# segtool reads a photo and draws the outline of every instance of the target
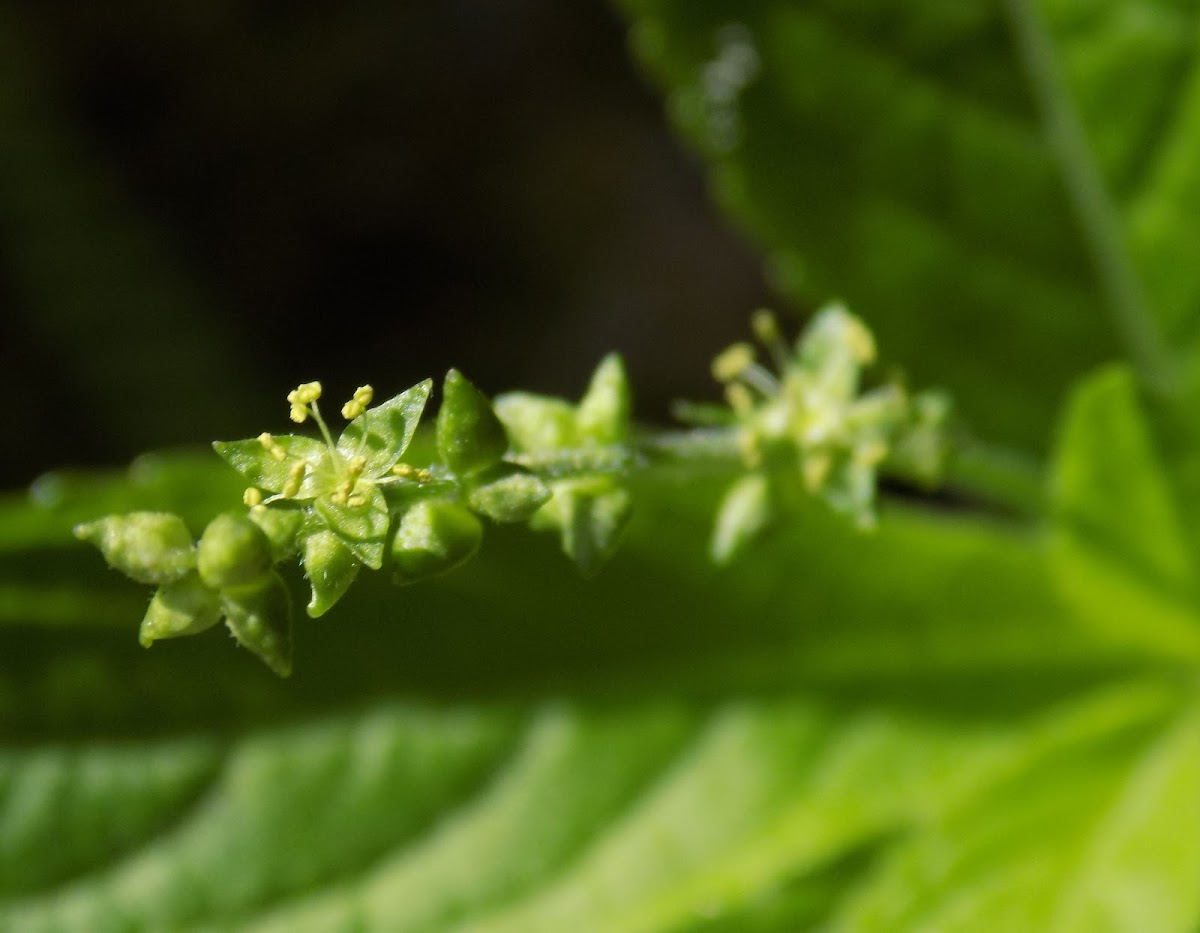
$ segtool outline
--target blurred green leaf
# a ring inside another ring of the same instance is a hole
[[[1064,392],[1076,376],[1124,349],[1150,384],[1170,379],[1174,350],[1193,354],[1200,301],[1200,267],[1189,258],[1196,238],[1200,176],[1195,158],[1200,100],[1189,89],[1195,15],[1190,6],[1139,2],[1113,4],[971,0],[915,4],[898,0],[790,2],[783,0],[622,0],[634,23],[632,44],[666,92],[671,118],[709,160],[716,196],[765,248],[779,288],[805,307],[840,296],[873,326],[889,359],[910,369],[916,382],[951,387],[959,411],[985,436],[1042,450]]]
[[[664,473],[643,482],[629,540],[599,584],[578,580],[550,540],[497,528],[474,563],[439,582],[398,589],[365,574],[326,619],[299,623],[297,677],[281,683],[214,634],[139,649],[135,613],[99,628],[86,601],[54,627],[22,623],[22,603],[11,603],[0,637],[0,732],[11,737],[0,778],[9,789],[43,761],[51,782],[90,802],[67,811],[25,803],[29,792],[0,794],[5,857],[23,866],[0,896],[0,924],[30,929],[225,926],[308,929],[665,929],[701,924],[781,930],[855,906],[860,886],[976,798],[1014,780],[1014,765],[1078,690],[1170,665],[1089,639],[1058,602],[1037,537],[977,519],[885,509],[880,533],[862,538],[818,507],[719,572],[707,563],[704,534],[724,481],[683,488]],[[220,462],[159,457],[151,485],[141,477],[54,481],[55,496],[0,504],[0,519],[53,560],[78,548],[67,528],[94,495],[103,507],[188,509],[183,493],[217,511],[238,495],[239,480]],[[1118,741],[1112,775],[1137,765],[1138,745],[1119,743],[1127,731],[1162,721],[1175,693],[1151,679],[1146,687],[1107,694],[1108,718],[1089,718],[1061,743]],[[87,551],[74,585],[86,592],[132,588]],[[0,583],[18,576],[22,543],[10,532]],[[147,764],[139,782],[121,777],[136,760]],[[114,820],[125,796],[137,818]]]
[[[1114,366],[1087,379],[1071,397],[1059,443],[1053,480],[1055,517],[1053,553],[1059,583],[1084,620],[1115,639],[1128,643],[1151,645],[1193,661],[1200,659],[1200,618],[1197,607],[1196,558],[1182,527],[1169,475],[1156,446],[1150,424],[1143,412],[1131,372]]]

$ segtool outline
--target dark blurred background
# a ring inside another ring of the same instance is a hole
[[[389,394],[456,364],[489,393],[516,387],[576,396],[601,353],[619,349],[630,365],[642,420],[665,420],[670,398],[713,396],[706,362],[744,329],[748,311],[768,299],[757,256],[708,202],[700,166],[668,132],[660,100],[629,57],[621,18],[602,2],[446,0],[422,5],[371,0],[306,5],[235,0],[127,0],[105,4],[0,1],[0,383],[6,414],[2,485],[11,488],[56,465],[123,464],[142,449],[286,430],[285,392],[301,380],[321,379],[337,404],[363,380]]]

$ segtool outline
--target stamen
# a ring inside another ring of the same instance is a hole
[[[752,315],[751,322],[752,329],[756,337],[770,353],[777,369],[780,373],[784,373],[789,367],[792,362],[787,345],[783,339],[781,330],[773,312],[761,308]]]
[[[286,459],[286,452],[282,445],[277,442],[269,432],[264,432],[257,437],[260,442],[276,461],[281,462]]]
[[[252,508],[261,504],[263,500],[263,495],[260,489],[253,487],[249,487],[244,491],[243,498],[243,503],[248,507]]]
[[[753,363],[740,372],[740,378],[748,385],[756,389],[767,397],[771,397],[779,393],[781,387],[779,382],[771,372],[759,364]]]
[[[290,404],[289,418],[296,423],[304,423],[311,412],[319,420],[315,407],[315,403],[321,396],[322,388],[319,382],[303,383],[287,395],[287,400]]]
[[[712,362],[712,374],[717,381],[724,383],[729,383],[741,376],[745,370],[754,364],[755,352],[752,346],[748,343],[740,342],[732,345],[718,355]]]
[[[342,416],[348,420],[352,420],[362,414],[370,404],[373,398],[373,388],[369,385],[357,387],[351,400],[345,403],[341,410]]]
[[[299,461],[291,467],[288,478],[280,494],[285,498],[292,498],[297,495],[301,487],[307,467],[307,461]]]

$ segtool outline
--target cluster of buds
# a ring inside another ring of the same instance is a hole
[[[135,580],[158,587],[140,626],[139,639],[146,648],[161,639],[197,634],[217,625],[222,619],[238,642],[256,654],[280,676],[289,676],[292,666],[292,636],[290,596],[285,582],[273,569],[272,545],[263,530],[243,513],[227,513],[214,518],[195,545],[182,519],[170,513],[137,512],[109,517],[75,527],[76,536],[97,546],[111,566]]]
[[[214,444],[217,453],[250,483],[242,496],[247,512],[217,516],[195,543],[180,517],[165,513],[119,514],[77,527],[76,535],[98,546],[110,564],[137,581],[159,587],[140,629],[142,644],[207,631],[223,618],[237,639],[283,676],[292,666],[292,624],[289,591],[273,565],[297,557],[312,588],[307,613],[319,617],[342,598],[362,568],[390,570],[395,583],[409,583],[449,571],[471,557],[482,543],[484,519],[500,523],[531,520],[539,527],[558,526],[562,504],[612,500],[567,489],[560,480],[546,482],[514,453],[508,431],[488,399],[457,370],[450,370],[443,384],[443,397],[434,428],[437,461],[429,466],[416,466],[401,459],[408,450],[433,385],[427,380],[374,407],[372,387],[360,386],[340,410],[349,423],[336,441],[320,412],[321,383],[304,383],[287,395],[291,421],[315,421],[323,438],[263,433],[254,439]],[[608,523],[589,548],[576,543],[577,520],[570,522],[569,549],[590,570],[597,552],[609,553],[622,520]],[[582,422],[612,420],[595,409],[602,393],[594,387]],[[620,366],[609,360],[593,383],[608,386]],[[627,420],[627,403],[621,404],[621,417]]]
[[[579,403],[527,393],[507,393],[493,403],[455,369],[447,373],[433,434],[435,458],[425,466],[404,461],[433,387],[428,379],[373,407],[373,387],[361,385],[339,410],[348,423],[336,440],[320,412],[321,383],[303,383],[286,396],[293,423],[316,422],[321,438],[263,433],[252,439],[215,443],[215,451],[249,483],[242,497],[247,511],[217,516],[195,543],[180,517],[155,511],[112,516],[76,527],[76,535],[98,546],[112,567],[157,589],[141,627],[142,644],[204,631],[223,619],[237,640],[285,677],[292,667],[291,598],[276,565],[298,559],[311,588],[307,614],[319,617],[341,599],[362,569],[389,570],[395,583],[409,583],[446,572],[470,558],[480,546],[485,522],[522,523],[558,534],[564,551],[588,577],[596,573],[616,549],[633,509],[627,474],[648,455],[632,436],[630,387],[618,356],[601,361]],[[765,366],[750,343],[735,344],[714,360],[714,375],[724,385],[728,407],[717,410],[726,464],[732,440],[744,468],[719,508],[711,549],[715,560],[725,561],[759,533],[798,489],[822,499],[866,529],[875,523],[876,478],[881,467],[902,462],[905,476],[932,479],[942,465],[946,404],[938,394],[910,395],[893,382],[862,390],[862,374],[876,354],[868,328],[838,305],[822,310],[791,348],[784,342],[774,317],[763,311],[753,317],[754,332],[771,361]]]

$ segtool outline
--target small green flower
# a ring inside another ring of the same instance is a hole
[[[318,406],[322,386],[315,382],[303,384],[288,395],[291,420],[304,424],[311,416],[321,432],[322,440],[298,435],[273,436],[267,432],[254,439],[214,443],[214,449],[250,483],[244,501],[250,508],[250,517],[265,533],[276,561],[298,550],[313,591],[307,610],[312,617],[322,615],[342,596],[362,564],[373,569],[382,568],[391,520],[385,487],[426,482],[429,474],[400,462],[412,439],[428,399],[432,383],[429,379],[370,409],[373,396],[372,386],[360,386],[341,411],[351,421],[335,442]]]
[[[760,311],[753,317],[753,330],[769,353],[775,371],[757,361],[755,347],[739,342],[719,355],[713,363],[714,376],[726,385],[726,397],[733,414],[743,461],[758,479],[741,479],[730,491],[721,510],[712,546],[714,557],[725,561],[770,520],[770,479],[792,470],[798,472],[801,486],[865,528],[874,527],[877,474],[882,464],[901,455],[913,464],[908,468],[933,481],[940,470],[943,422],[947,410],[929,394],[910,397],[900,385],[889,382],[864,392],[861,387],[863,369],[875,360],[875,341],[864,323],[836,303],[819,311],[791,349],[783,341],[773,315]]]
[[[374,569],[381,568],[389,523],[388,506],[382,488],[405,480],[393,471],[409,445],[430,393],[431,382],[427,380],[373,408],[366,408],[374,390],[362,385],[342,411],[354,416],[335,443],[319,410],[320,383],[303,384],[287,396],[293,421],[304,422],[311,416],[321,430],[324,442],[303,436],[263,434],[254,439],[213,444],[216,451],[259,492],[246,498],[255,510],[286,504],[303,509],[310,519],[332,531],[361,563]]]
[[[531,527],[558,531],[564,551],[587,577],[595,574],[617,548],[633,506],[620,474],[631,458],[629,451],[631,395],[621,358],[611,354],[600,362],[580,403],[575,407],[561,399],[515,392],[496,399],[495,409],[512,439],[518,461],[571,474],[548,482],[550,497],[530,518]]]

